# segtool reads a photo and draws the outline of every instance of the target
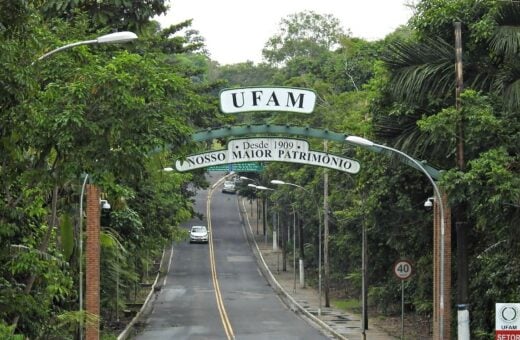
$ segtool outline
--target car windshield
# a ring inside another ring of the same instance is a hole
[[[234,186],[234,183],[230,181],[227,181],[223,184],[226,186]]]
[[[192,232],[205,232],[206,230],[206,228],[202,226],[195,226],[197,227],[192,227],[191,233]]]

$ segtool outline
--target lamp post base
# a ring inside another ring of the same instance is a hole
[[[304,275],[305,277],[304,268],[304,261],[303,259],[299,259],[299,280],[300,288],[305,288],[305,284]]]

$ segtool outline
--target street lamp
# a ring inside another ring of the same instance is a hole
[[[345,140],[350,143],[360,146],[369,147],[376,147],[388,150],[404,157],[413,163],[419,169],[424,173],[432,185],[434,189],[435,198],[439,204],[441,219],[440,227],[441,225],[440,260],[441,264],[440,273],[440,286],[439,309],[439,327],[440,339],[444,339],[444,297],[445,259],[445,226],[444,203],[439,188],[431,176],[421,163],[407,154],[401,151],[391,147],[379,144],[358,136],[348,136]]]
[[[121,43],[128,42],[136,39],[139,37],[135,33],[127,31],[122,32],[118,32],[104,35],[97,38],[93,40],[88,40],[72,43],[62,46],[44,54],[36,60],[39,61],[46,58],[55,53],[78,46],[82,45],[93,44],[98,44]]]
[[[125,32],[118,32],[104,35],[92,40],[88,40],[72,43],[62,46],[42,55],[30,65],[34,65],[36,61],[40,61],[58,52],[81,45],[94,44],[122,43],[131,41],[139,38],[134,32],[123,31]],[[85,174],[84,180],[82,184],[79,206],[80,211],[79,228],[79,236],[80,240],[79,245],[79,309],[81,313],[83,310],[83,272],[82,261],[83,247],[82,243],[83,215],[83,200],[85,188],[88,181],[89,175]],[[83,317],[81,318],[80,335],[80,339],[83,339]],[[104,202],[100,202],[105,209],[110,209],[110,205],[105,199]]]
[[[258,196],[257,198],[255,194],[256,208],[256,233],[258,236],[259,232],[259,215]],[[239,176],[240,180],[251,181],[252,181],[255,183],[257,183],[258,182],[254,179],[244,176]],[[251,215],[253,210],[252,205],[252,196],[250,200],[251,208]]]
[[[259,190],[274,191],[274,189],[259,185],[249,184],[248,185],[248,186],[253,187]]]
[[[85,188],[86,184],[87,184],[89,175],[85,173],[85,177],[82,186],[80,195],[79,208],[79,269],[79,311],[82,312],[83,310],[83,262],[82,258],[83,254],[83,200]],[[83,338],[83,315],[80,316],[80,340],[84,339]]]
[[[321,213],[320,208],[316,200],[314,195],[308,190],[302,186],[292,183],[285,182],[280,180],[271,180],[271,183],[277,185],[287,185],[299,188],[305,191],[313,200],[317,208],[318,215],[319,221],[319,254],[318,258],[319,266],[318,283],[319,299],[318,316],[321,316],[322,298],[322,271],[321,267],[322,259],[321,261],[322,250],[322,246],[321,217]]]
[[[296,211],[294,205],[290,204],[293,212],[293,274],[294,278],[293,285],[293,293],[296,293]]]
[[[274,189],[263,186],[257,185],[251,183],[247,186],[258,190],[270,191],[274,191]],[[267,244],[267,234],[265,224],[265,216],[263,220],[264,228],[264,242],[266,246]],[[268,210],[268,200],[265,201],[266,205],[265,208],[265,212],[263,212],[263,216]],[[274,231],[274,214],[273,216],[273,233]],[[273,236],[273,249],[274,247],[274,242],[275,238]]]

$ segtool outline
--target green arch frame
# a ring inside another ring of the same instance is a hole
[[[278,134],[309,137],[338,142],[345,142],[345,138],[350,135],[344,134],[308,127],[302,127],[287,125],[280,125],[264,124],[262,125],[247,125],[229,126],[204,130],[197,132],[192,135],[192,141],[196,142],[200,142],[223,137],[263,134]],[[433,179],[437,180],[440,174],[440,170],[430,166],[424,161],[418,161]],[[396,156],[396,154],[376,146],[359,146],[373,152]],[[411,161],[401,156],[397,156],[401,162],[418,170],[421,170]]]

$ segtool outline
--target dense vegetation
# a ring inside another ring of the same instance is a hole
[[[279,33],[265,43],[263,64],[220,65],[208,57],[203,38],[190,28],[190,21],[163,28],[150,18],[167,10],[165,1],[31,1],[0,1],[0,310],[0,338],[74,338],[79,320],[86,317],[78,311],[79,205],[82,180],[88,173],[113,206],[102,218],[102,320],[106,333],[117,315],[167,244],[183,235],[179,224],[195,215],[192,204],[193,190],[206,185],[201,172],[186,174],[160,171],[177,159],[204,147],[190,143],[190,134],[199,129],[235,123],[278,123],[310,126],[364,137],[393,146],[444,171],[438,183],[447,192],[453,213],[453,283],[455,303],[469,303],[473,338],[493,338],[494,302],[514,302],[520,298],[520,241],[517,231],[520,221],[520,96],[518,60],[520,48],[520,6],[517,2],[461,0],[455,1],[426,0],[419,3],[411,22],[380,41],[369,42],[349,35],[334,17],[305,11],[282,19]],[[400,302],[399,282],[391,275],[391,264],[401,256],[413,260],[418,272],[406,284],[408,311],[428,316],[432,311],[432,215],[421,208],[433,189],[423,174],[396,161],[343,144],[328,143],[328,151],[360,160],[363,170],[356,176],[305,166],[270,164],[257,178],[264,184],[275,178],[303,186],[314,195],[280,186],[270,197],[283,220],[289,202],[296,202],[304,243],[301,248],[310,276],[316,280],[318,225],[314,199],[323,204],[324,178],[328,177],[328,261],[325,280],[331,298],[360,298],[362,229],[367,231],[369,299],[371,307],[386,313],[394,313]],[[232,117],[218,113],[218,91],[224,87],[268,84],[312,88],[321,98],[314,114],[305,116],[294,114],[243,114]],[[79,46],[36,62],[38,56],[67,43],[94,38],[117,29],[137,32],[139,39],[129,44]],[[464,91],[457,102],[453,22],[462,21]],[[324,148],[321,140],[310,140],[313,149]]]

